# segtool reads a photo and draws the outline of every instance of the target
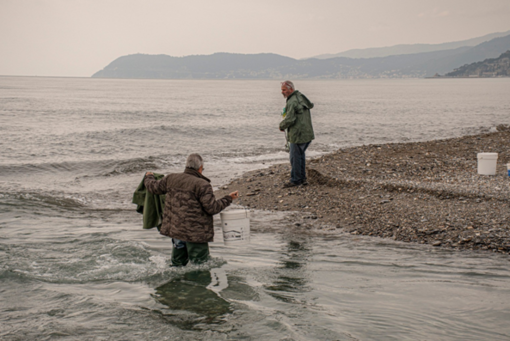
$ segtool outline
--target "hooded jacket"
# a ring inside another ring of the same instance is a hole
[[[308,98],[297,90],[295,90],[287,99],[285,110],[286,114],[284,119],[280,122],[280,129],[283,130],[288,129],[288,133],[287,137],[290,143],[300,144],[310,142],[315,138],[312,124],[310,111],[314,106],[314,104],[308,100]]]
[[[212,242],[214,236],[213,219],[213,215],[220,212],[232,203],[232,197],[229,195],[217,200],[214,195],[210,180],[195,170],[187,167],[183,173],[178,173],[170,174],[158,181],[151,175],[146,176],[144,183],[146,188],[150,193],[160,195],[165,194],[165,206],[163,212],[163,219],[160,233],[167,236],[188,242],[199,243]]]

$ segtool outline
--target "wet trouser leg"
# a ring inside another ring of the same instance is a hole
[[[191,262],[195,264],[201,264],[205,262],[210,258],[209,247],[207,242],[205,243],[195,243],[187,242],[188,255]]]
[[[190,261],[195,264],[199,264],[203,263],[208,260],[210,256],[208,243],[198,243],[186,242],[176,239],[172,238],[173,248],[171,261],[173,266],[184,266]]]
[[[305,152],[311,142],[306,142],[308,143],[298,144],[290,143],[290,161],[292,169],[291,170],[291,182],[296,184],[300,184],[306,181],[306,163]]]
[[[189,261],[188,252],[186,246],[186,242],[176,239],[172,238],[173,247],[171,261],[173,266],[185,266],[188,262]]]

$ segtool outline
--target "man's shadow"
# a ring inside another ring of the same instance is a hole
[[[207,288],[211,283],[212,280],[210,271],[204,270],[196,270],[184,274],[156,288],[155,299],[159,302],[167,306],[173,310],[193,312],[210,320],[225,314],[232,312],[230,303],[223,299],[215,292]]]

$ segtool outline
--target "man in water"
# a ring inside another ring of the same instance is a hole
[[[216,200],[209,179],[202,175],[204,169],[202,157],[198,154],[192,154],[187,158],[185,172],[170,174],[157,182],[152,172],[146,172],[144,183],[149,192],[158,195],[166,194],[162,225],[160,233],[172,238],[173,248],[171,261],[173,266],[184,266],[190,261],[198,265],[208,260],[210,256],[208,242],[213,241],[214,234],[213,221],[213,216],[227,207],[239,196],[238,191],[233,192],[223,198]]]
[[[290,144],[290,161],[292,169],[290,181],[284,184],[284,188],[308,184],[306,176],[306,165],[305,152],[313,139],[315,138],[312,124],[310,111],[315,105],[309,101],[307,97],[294,88],[294,84],[290,81],[285,81],[281,83],[281,89],[283,97],[287,99],[283,114],[284,118],[279,125],[280,131],[285,131],[287,128],[287,137]]]

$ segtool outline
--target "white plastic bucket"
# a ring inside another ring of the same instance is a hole
[[[245,244],[249,243],[250,239],[250,219],[249,221],[250,212],[247,210],[231,210],[220,213],[222,225],[223,237],[225,245],[236,245]]]
[[[479,153],[477,154],[478,164],[478,174],[487,175],[495,175],[496,173],[496,167],[497,163],[498,153]]]

